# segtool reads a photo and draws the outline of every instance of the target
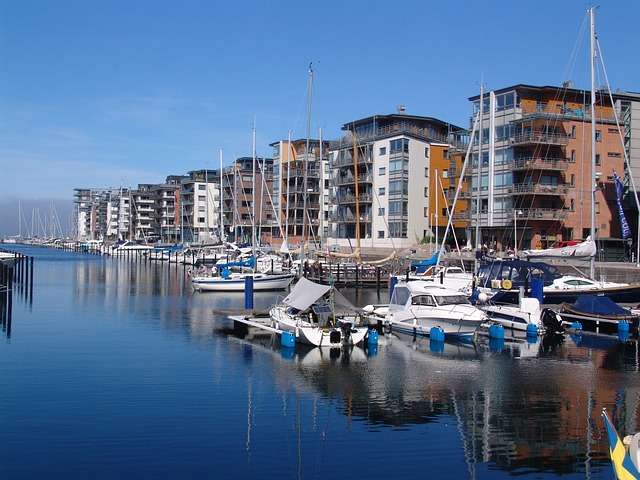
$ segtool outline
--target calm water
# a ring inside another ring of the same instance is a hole
[[[244,294],[193,293],[180,267],[20,246],[14,249],[35,257],[35,280],[32,299],[19,286],[14,294],[10,333],[4,324],[0,346],[0,479],[86,478],[94,479],[221,478],[301,479],[330,478],[442,478],[613,479],[601,411],[604,406],[618,419],[622,434],[640,429],[639,357],[637,343],[566,339],[562,346],[481,340],[470,346],[445,345],[443,351],[428,343],[381,337],[377,349],[355,348],[336,357],[317,349],[298,349],[292,354],[269,335],[235,336],[232,323],[212,310],[244,307]],[[345,291],[357,305],[388,300],[387,292]],[[256,293],[255,307],[268,307],[277,300],[277,293]]]

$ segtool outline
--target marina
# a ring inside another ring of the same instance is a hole
[[[479,335],[470,342],[435,341],[426,337],[381,332],[377,343],[326,349],[303,345],[283,346],[277,334],[262,328],[236,328],[229,313],[257,314],[271,310],[283,293],[255,292],[251,308],[246,309],[244,293],[194,292],[184,269],[161,263],[19,245],[11,247],[34,260],[33,296],[14,295],[10,332],[3,328],[0,362],[2,421],[0,425],[0,475],[4,478],[46,477],[135,478],[225,476],[245,478],[319,478],[424,476],[426,464],[432,478],[577,478],[610,479],[613,473],[602,409],[608,409],[621,436],[640,430],[640,357],[637,340],[584,333],[578,336],[569,333],[556,342],[506,330],[503,339]],[[339,289],[355,306],[388,303],[389,289]],[[349,460],[362,451],[372,460],[355,464]]]

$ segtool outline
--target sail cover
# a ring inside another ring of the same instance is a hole
[[[283,303],[302,311],[306,309],[331,289],[333,287],[315,283],[303,277],[304,278],[300,278],[287,297],[283,301]]]
[[[523,255],[527,257],[555,257],[574,258],[593,257],[597,252],[596,242],[589,237],[585,241],[575,245],[556,248],[537,250],[524,250]]]

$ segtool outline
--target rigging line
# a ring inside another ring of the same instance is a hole
[[[635,181],[632,174],[630,161],[627,149],[624,146],[624,141],[617,110],[616,110],[607,73],[601,48],[598,37],[596,35],[596,45],[599,55],[601,65],[607,88],[608,93],[612,107],[613,112],[620,141],[624,154],[625,164],[624,162],[625,172],[629,172],[629,179],[634,192],[634,198],[640,217],[640,202],[636,188]],[[637,240],[638,250],[636,261],[640,263],[640,220],[638,223],[638,236]]]

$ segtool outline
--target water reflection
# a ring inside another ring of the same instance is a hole
[[[550,348],[537,338],[508,338],[496,347],[487,337],[470,344],[439,343],[434,347],[429,340],[391,335],[381,336],[376,355],[367,355],[367,349],[358,347],[335,354],[319,349],[280,347],[277,336],[260,332],[252,332],[242,338],[236,335],[232,338],[249,348],[271,353],[277,383],[284,383],[283,377],[297,379],[291,387],[305,392],[311,386],[324,397],[339,400],[341,412],[352,420],[364,422],[371,433],[386,428],[400,429],[447,419],[455,423],[468,464],[487,463],[512,474],[596,472],[610,467],[605,432],[599,421],[602,406],[613,410],[626,431],[635,431],[639,428],[638,345],[635,341],[620,342],[611,340],[577,344],[569,341]]]
[[[378,442],[394,440],[404,444],[384,447],[399,464],[410,458],[442,459],[462,455],[472,477],[479,468],[547,478],[568,474],[605,478],[612,476],[606,434],[599,413],[606,406],[622,434],[640,430],[639,356],[637,340],[586,335],[560,339],[512,337],[499,341],[482,336],[467,345],[380,334],[378,345],[330,351],[301,346],[282,348],[276,335],[251,330],[239,333],[225,316],[213,314],[215,310],[244,308],[244,294],[197,293],[192,290],[183,268],[167,264],[151,264],[123,259],[72,254],[62,262],[56,251],[36,259],[36,299],[47,287],[65,282],[71,284],[73,304],[56,289],[57,297],[49,308],[103,327],[106,319],[151,328],[164,336],[195,344],[207,353],[213,392],[198,392],[216,399],[217,388],[245,388],[243,404],[229,406],[229,410],[246,408],[245,446],[248,466],[263,454],[258,445],[256,424],[273,428],[273,424],[255,417],[268,409],[269,420],[295,418],[284,435],[295,435],[295,447],[321,448],[333,422],[351,433],[355,424],[364,431],[358,440],[373,449]],[[388,301],[388,291],[342,290],[355,305]],[[268,309],[283,293],[256,292],[255,309]],[[214,429],[224,436],[238,427],[221,422]],[[38,262],[55,262],[55,268],[41,268]],[[150,335],[143,329],[135,341],[143,341]],[[166,369],[180,360],[172,358],[164,363]],[[148,358],[154,359],[165,352],[151,351]],[[403,465],[396,466],[395,475],[401,475]],[[24,335],[19,324],[14,336]],[[335,441],[349,442],[344,435]],[[229,403],[240,402],[235,396]],[[313,431],[316,437],[304,434]]]

